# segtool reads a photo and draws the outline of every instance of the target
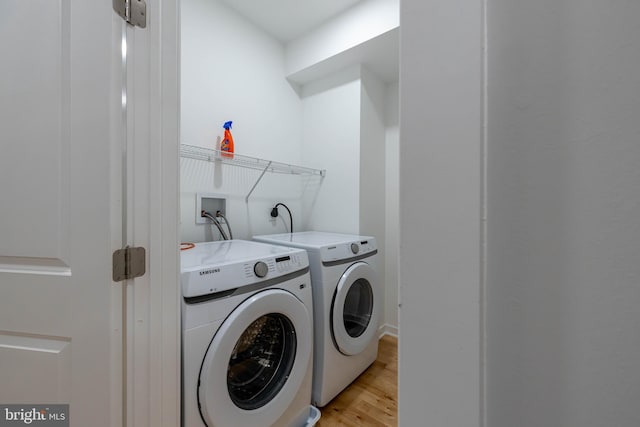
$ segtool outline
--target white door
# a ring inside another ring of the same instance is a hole
[[[0,404],[70,404],[71,426],[120,425],[122,379],[120,315],[112,309],[120,299],[121,286],[112,283],[110,248],[120,241],[119,222],[112,212],[118,205],[114,174],[119,165],[113,151],[116,138],[112,121],[114,96],[117,92],[111,66],[117,47],[113,45],[113,27],[116,22],[109,2],[84,2],[68,0],[1,0],[0,5],[0,137],[0,181],[1,185],[0,222]]]
[[[70,404],[70,426],[153,425],[176,425],[178,391],[177,299],[173,297],[177,273],[177,222],[175,212],[157,215],[137,231],[146,237],[131,238],[140,220],[130,210],[162,211],[177,204],[177,169],[171,165],[177,162],[177,137],[174,151],[166,144],[173,125],[177,130],[177,74],[166,59],[175,61],[177,49],[170,41],[177,32],[176,24],[163,33],[170,43],[161,63],[147,61],[147,80],[157,83],[153,96],[161,96],[165,88],[174,86],[168,109],[139,93],[135,98],[149,121],[143,135],[156,135],[154,149],[144,145],[136,151],[142,158],[154,161],[155,168],[130,159],[124,166],[125,126],[122,56],[123,21],[112,11],[111,1],[49,0],[0,0],[0,404]],[[154,264],[141,281],[140,291],[132,291],[133,283],[112,283],[111,253],[134,240],[141,240]],[[152,33],[141,46],[147,58],[161,49],[159,21],[177,23],[177,9],[174,1],[164,1],[167,6],[162,17],[154,13]],[[163,184],[169,189],[158,198],[139,197],[132,203],[133,192],[142,189],[148,194],[159,194]],[[134,358],[131,348],[139,349],[142,343],[147,350],[143,357]],[[166,69],[173,82],[152,80]],[[164,226],[170,230],[164,238],[151,242],[150,235],[159,236]],[[172,175],[155,180],[149,179],[150,174],[162,175],[163,170]],[[130,183],[122,179],[125,168],[129,171]],[[165,321],[161,326],[147,326],[158,319]],[[128,143],[138,139],[142,124]],[[135,294],[135,301],[126,302],[126,296]],[[149,393],[137,393],[141,389],[154,389]],[[122,330],[128,324],[127,337]],[[122,226],[130,221],[128,231]],[[134,176],[141,184],[131,182]],[[166,116],[173,109],[176,115]]]

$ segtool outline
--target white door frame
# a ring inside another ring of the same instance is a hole
[[[144,276],[131,280],[126,285],[127,359],[126,414],[125,419],[128,427],[157,426],[175,427],[180,425],[180,363],[179,231],[179,0],[147,1],[147,28],[127,27],[128,56],[127,61],[128,89],[127,98],[127,176],[126,195],[128,228],[126,239],[128,245],[145,247],[147,255],[147,271]]]

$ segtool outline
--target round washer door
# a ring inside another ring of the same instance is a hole
[[[214,336],[205,355],[200,373],[198,389],[198,402],[203,420],[211,427],[262,425],[271,425],[284,413],[296,396],[308,370],[311,358],[312,338],[311,314],[303,303],[291,293],[281,290],[270,289],[253,295],[237,307],[225,320]]]
[[[333,300],[331,318],[331,327],[334,341],[339,351],[346,355],[355,355],[363,351],[377,334],[379,313],[379,293],[376,273],[370,265],[364,262],[357,262],[349,267],[342,275],[338,283]]]

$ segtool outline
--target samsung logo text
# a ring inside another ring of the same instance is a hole
[[[220,271],[220,269],[218,268],[213,268],[215,269],[211,269],[200,271],[199,274],[200,276],[205,275],[213,274],[215,273],[219,273]]]

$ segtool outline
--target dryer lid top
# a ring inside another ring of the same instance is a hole
[[[268,235],[254,236],[255,240],[266,242],[271,241],[281,244],[290,243],[296,247],[315,248],[319,248],[336,245],[356,243],[372,245],[375,246],[375,238],[371,236],[365,236],[346,234],[313,231],[301,232]]]
[[[377,251],[377,247],[375,238],[370,236],[365,236],[323,232],[309,231],[305,232],[290,233],[271,235],[254,236],[254,240],[270,243],[295,247],[305,249],[312,253],[320,258],[322,262],[331,262],[349,260],[355,257],[362,257],[374,255]]]

